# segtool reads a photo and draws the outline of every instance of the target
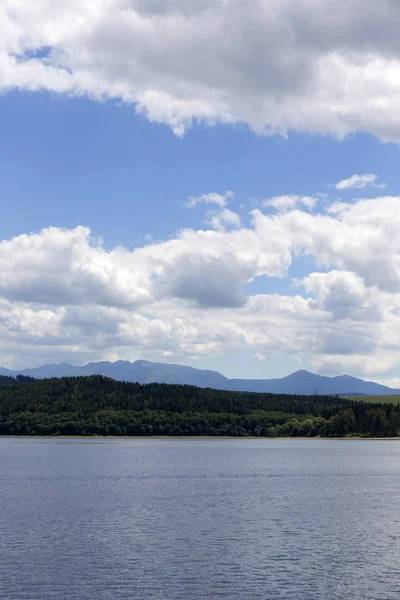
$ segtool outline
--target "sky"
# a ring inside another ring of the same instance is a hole
[[[78,365],[91,361],[147,359],[213,369],[231,377],[271,378],[304,369],[327,375],[350,374],[400,387],[400,184],[399,180],[400,8],[392,0],[337,0],[108,0],[55,3],[48,0],[4,0],[0,14],[0,366],[16,369],[66,361]]]

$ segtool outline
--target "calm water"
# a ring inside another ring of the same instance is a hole
[[[400,596],[400,442],[368,441],[265,440],[80,440],[2,439],[0,443],[0,600],[109,600],[128,599],[187,600],[225,598],[232,600],[254,599],[317,600],[398,600]]]

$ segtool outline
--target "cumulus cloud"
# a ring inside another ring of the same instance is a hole
[[[185,204],[189,208],[193,208],[199,204],[204,204],[209,205],[213,204],[223,209],[227,204],[229,199],[233,198],[233,192],[228,191],[223,194],[212,192],[214,193],[205,194],[198,196],[192,196],[188,198],[188,202]]]
[[[74,305],[95,303],[100,305],[135,308],[150,303],[156,298],[167,296],[187,299],[199,304],[220,305],[224,297],[227,304],[237,304],[242,297],[241,286],[262,274],[279,277],[285,276],[291,260],[288,241],[263,240],[256,221],[254,228],[227,232],[220,228],[216,231],[204,231],[182,230],[176,238],[165,242],[155,243],[130,251],[120,247],[106,252],[100,242],[92,239],[88,228],[78,227],[72,231],[51,227],[36,234],[24,235],[0,242],[0,296],[12,300],[48,305]],[[231,225],[239,224],[235,213],[223,211],[219,218],[221,225],[224,221]]]
[[[327,273],[312,273],[306,277],[301,282],[307,292],[315,295],[317,305],[321,308],[330,312],[335,319],[351,319],[355,321],[364,321],[364,322],[380,320],[381,316],[379,309],[380,301],[382,300],[381,295],[375,287],[371,288],[366,287],[362,278],[352,273],[345,271],[339,271],[335,270]]]
[[[264,214],[258,210],[252,211],[249,226],[227,226],[206,230],[183,229],[170,239],[133,249],[119,247],[109,250],[84,227],[69,229],[50,228],[0,242],[0,364],[11,367],[40,362],[73,361],[145,357],[153,359],[185,360],[247,350],[254,356],[261,357],[277,352],[299,357],[319,371],[329,373],[346,371],[361,375],[394,377],[391,371],[399,361],[400,312],[400,197],[381,197],[337,206],[336,212],[320,214],[298,209]],[[259,277],[287,277],[291,266],[302,255],[310,256],[318,266],[299,281],[296,295],[262,294],[246,296],[245,285]]]
[[[269,208],[273,208],[281,212],[282,212],[299,207],[304,208],[310,211],[314,209],[318,201],[318,196],[310,196],[288,195],[282,195],[268,199],[263,202],[263,206]]]
[[[385,184],[376,184],[377,175],[373,174],[367,174],[361,175],[353,174],[350,178],[344,179],[338,182],[334,187],[339,190],[358,189],[363,189],[367,187],[381,188],[381,189],[385,188]]]
[[[314,216],[298,211],[288,212],[281,218],[290,229],[299,246],[305,248],[322,266],[339,268],[359,275],[368,287],[375,285],[382,290],[399,293],[400,289],[400,266],[398,229],[400,225],[400,197],[387,197],[364,199],[352,204],[340,204],[334,214],[322,215],[318,214]]]
[[[356,131],[367,131],[384,140],[400,141],[400,121],[397,108],[400,100],[400,50],[398,39],[400,20],[398,8],[394,0],[339,0],[333,4],[330,0],[176,0],[165,2],[158,0],[105,0],[95,3],[89,0],[71,0],[64,2],[3,0],[0,10],[0,86],[3,92],[13,89],[44,90],[72,95],[85,95],[95,100],[115,98],[134,105],[137,111],[154,122],[167,124],[180,136],[196,121],[214,123],[245,123],[258,134],[294,131],[331,134],[341,137]]]
[[[376,287],[385,292],[400,293],[400,199],[396,197],[381,197],[339,206],[335,214],[312,214],[298,210],[275,214],[264,214],[257,210],[251,212],[251,225],[240,229],[196,231],[190,229],[182,230],[173,238],[164,242],[152,243],[131,251],[120,247],[106,252],[100,241],[92,238],[88,229],[84,227],[68,230],[49,228],[35,234],[23,235],[0,242],[0,295],[11,300],[33,302],[46,305],[74,305],[95,303],[106,306],[128,307],[143,306],[170,292],[170,284],[181,272],[185,274],[196,271],[204,277],[213,270],[233,272],[240,287],[258,276],[285,277],[295,254],[308,253],[320,264],[341,271],[330,275],[330,284],[334,281],[361,289]],[[321,288],[322,275],[314,274],[308,281],[309,291],[317,289],[317,279]],[[238,223],[236,214],[221,212],[233,224]],[[235,290],[228,286],[227,294]]]
[[[79,227],[73,230],[67,230],[51,227],[37,234],[23,235],[0,242],[0,295],[14,301],[27,301],[47,305],[85,304],[96,298],[96,303],[103,305],[128,305],[132,306],[145,303],[149,300],[149,275],[138,261],[135,269],[130,269],[131,256],[123,249],[117,248],[111,252],[105,252],[100,243],[91,238],[89,228]]]
[[[210,212],[208,215],[208,220],[205,222],[209,225],[214,229],[219,230],[231,227],[236,228],[241,226],[241,221],[240,216],[236,213],[228,209],[225,209],[219,212]]]

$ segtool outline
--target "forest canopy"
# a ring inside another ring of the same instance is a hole
[[[323,436],[336,437],[350,435],[374,436],[378,437],[397,436],[400,425],[400,406],[392,404],[373,404],[336,397],[248,393],[205,389],[182,385],[171,385],[154,383],[145,385],[117,381],[101,376],[90,376],[39,380],[21,379],[0,383],[0,435],[59,435],[144,436],[161,435],[184,436],[248,436],[267,437],[290,436]]]

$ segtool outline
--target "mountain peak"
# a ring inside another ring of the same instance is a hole
[[[283,379],[287,379],[294,378],[292,379],[302,378],[319,377],[319,376],[315,374],[303,369],[304,370],[298,370],[287,376]]]
[[[315,375],[315,374],[307,370],[301,369],[303,370],[299,370],[292,373],[291,375]]]

